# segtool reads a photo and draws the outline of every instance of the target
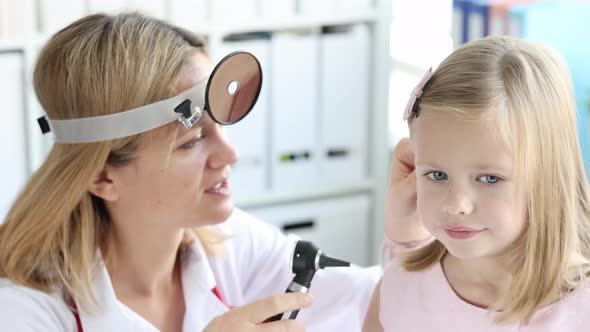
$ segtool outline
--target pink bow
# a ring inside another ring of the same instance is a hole
[[[407,121],[411,114],[413,110],[415,104],[418,98],[420,98],[423,92],[424,87],[428,82],[434,73],[431,66],[422,79],[416,87],[412,91],[411,95],[404,112],[404,116],[403,121]]]

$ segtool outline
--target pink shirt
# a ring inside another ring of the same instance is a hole
[[[537,312],[528,326],[521,326],[517,323],[509,325],[495,325],[493,321],[493,315],[486,310],[470,304],[462,300],[454,291],[449,284],[439,262],[426,270],[418,272],[407,272],[394,260],[386,269],[383,276],[380,292],[380,321],[385,331],[398,332],[420,331],[455,332],[469,332],[488,331],[492,332],[511,331],[525,331],[529,332],[546,331],[590,331],[590,280],[554,304],[544,307]]]

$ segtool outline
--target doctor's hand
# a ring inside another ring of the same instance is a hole
[[[266,323],[262,323],[267,319],[278,314],[304,308],[310,305],[312,301],[312,297],[307,294],[293,292],[277,295],[265,298],[243,306],[237,307],[228,312],[213,319],[206,327],[204,332],[232,331],[247,332],[298,332],[306,330],[300,321],[294,320],[282,320]]]
[[[423,225],[417,213],[417,194],[415,164],[415,157],[411,146],[411,142],[409,138],[403,138],[396,146],[392,162],[388,192],[386,197],[385,216],[384,222],[386,235],[393,241],[399,243],[405,243],[423,240],[429,237],[430,235]]]

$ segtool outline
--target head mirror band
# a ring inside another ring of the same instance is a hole
[[[135,135],[156,128],[176,120],[181,120],[185,126],[192,122],[191,126],[200,118],[201,110],[204,106],[205,98],[206,81],[204,81],[176,96],[147,105],[127,111],[103,116],[63,120],[54,120],[46,118],[38,119],[42,132],[53,131],[55,143],[85,143],[115,139]],[[185,119],[184,112],[175,112],[176,108],[188,99],[190,103],[191,117]]]
[[[180,121],[185,128],[189,129],[207,112],[213,121],[223,125],[235,124],[247,115],[255,104],[260,92],[262,81],[262,72],[259,61],[250,53],[239,51],[230,54],[223,58],[212,70],[207,80],[173,97],[147,105],[123,112],[101,116],[75,119],[56,120],[43,117],[38,120],[42,132],[46,133],[50,131],[54,133],[54,142],[59,143],[84,143],[115,139],[130,136],[154,129],[176,120]],[[239,88],[232,92],[228,90],[231,83],[237,83]]]

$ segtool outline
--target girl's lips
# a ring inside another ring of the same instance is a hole
[[[464,226],[457,225],[459,226],[445,226],[444,229],[447,230],[457,232],[478,232],[482,230],[480,229],[476,229]]]
[[[483,229],[480,229],[480,230],[462,226],[445,226],[444,229],[448,236],[454,239],[467,239],[475,237],[483,231]]]

